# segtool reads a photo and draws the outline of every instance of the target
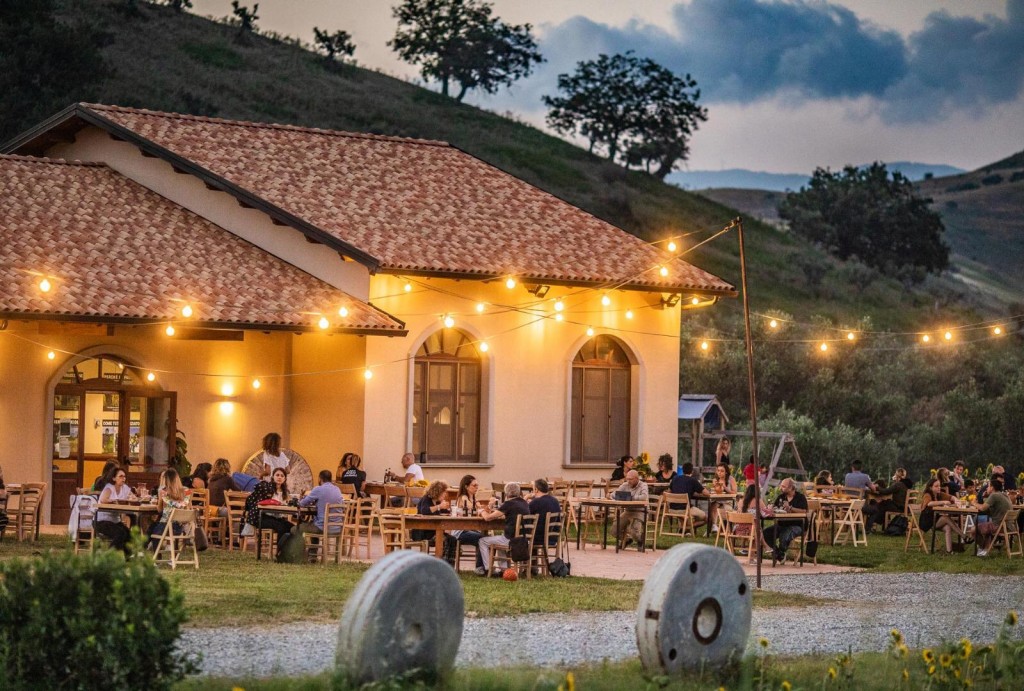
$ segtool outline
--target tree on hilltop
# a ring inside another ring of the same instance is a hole
[[[456,100],[461,101],[469,90],[478,89],[491,94],[532,72],[533,66],[543,61],[531,32],[531,24],[511,25],[492,15],[492,6],[480,0],[405,0],[391,10],[399,23],[395,36],[388,44],[405,61],[419,66],[424,79],[440,81],[442,94],[449,95],[451,82],[460,85]]]
[[[820,168],[816,169],[808,185],[787,196],[779,206],[780,216],[789,223],[792,230],[818,244],[840,259],[856,258],[865,264],[910,282],[920,282],[927,273],[940,272],[949,266],[949,248],[942,239],[943,227],[940,215],[929,208],[930,199],[918,196],[911,181],[898,172],[889,173],[884,164],[877,162],[867,167],[846,166],[842,173]]]
[[[238,22],[238,39],[242,41],[245,35],[256,31],[256,23],[259,19],[258,13],[259,3],[254,4],[251,10],[246,5],[240,5],[239,0],[232,0],[231,6],[233,14]]]
[[[352,57],[356,48],[351,36],[347,31],[342,30],[338,30],[333,33],[329,33],[314,26],[314,40],[316,48],[325,54],[328,62],[333,62],[339,55],[343,58]]]
[[[696,103],[701,95],[689,73],[681,77],[649,58],[638,58],[631,50],[623,54],[610,55],[602,54],[595,60],[578,62],[575,73],[558,75],[559,96],[544,96],[542,100],[550,108],[546,121],[557,131],[564,134],[578,133],[589,140],[589,151],[602,148],[610,161],[622,157],[627,166],[641,165],[661,180],[689,155],[689,137],[707,117],[707,110]]]

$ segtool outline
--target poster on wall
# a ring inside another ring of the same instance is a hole
[[[102,453],[107,454],[112,454],[116,453],[118,431],[119,421],[115,419],[107,419],[102,421]]]

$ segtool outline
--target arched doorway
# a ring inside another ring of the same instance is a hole
[[[598,335],[585,342],[572,361],[569,464],[610,464],[620,457],[629,453],[631,436],[632,402],[632,363],[628,353],[618,340],[608,335]]]
[[[116,461],[130,471],[130,481],[147,481],[167,467],[174,454],[176,409],[176,393],[161,390],[158,384],[147,380],[144,372],[116,355],[101,354],[84,359],[66,369],[54,390],[52,441],[52,467],[51,518],[52,523],[66,522],[70,516],[69,497],[82,487],[90,487],[107,461]]]

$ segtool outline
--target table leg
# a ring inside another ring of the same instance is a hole
[[[257,547],[256,553],[258,562],[261,560],[262,550],[262,522],[264,513],[257,508],[258,518],[258,523],[255,534]]]
[[[934,518],[933,521],[931,541],[930,553],[935,554],[935,546],[936,530],[937,526],[938,518]]]
[[[578,503],[577,510],[577,549],[579,552],[581,545],[582,521],[583,505]]]
[[[607,538],[608,522],[609,516],[608,507],[604,507],[603,514],[603,530],[602,549],[607,549]]]
[[[802,536],[800,548],[799,564],[802,566],[804,562],[805,546],[810,530],[810,525],[807,517],[805,516],[803,520],[804,535]]]
[[[617,554],[620,549],[620,543],[619,536],[621,533],[620,523],[621,513],[620,508],[616,506],[615,509],[615,532],[614,536],[616,540],[615,550]]]
[[[443,559],[444,531],[440,526],[435,529],[435,556],[440,559]]]
[[[643,509],[643,522],[642,537],[639,550],[641,553],[645,552],[646,544],[647,529],[648,513],[648,508],[646,505]]]

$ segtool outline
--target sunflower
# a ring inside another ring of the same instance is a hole
[[[783,680],[781,684],[781,687],[782,691],[791,691],[792,689],[792,685],[789,681]]]
[[[921,654],[922,658],[925,663],[930,664],[934,661],[934,654],[932,650],[928,648],[923,649]]]
[[[945,668],[950,666],[953,660],[953,656],[948,653],[942,653],[939,658],[940,665]]]
[[[963,638],[960,642],[961,648],[961,654],[964,659],[968,658],[972,655],[973,647],[971,642],[968,638]]]
[[[928,675],[930,676],[935,674],[936,669],[935,665],[930,665],[928,668]]]
[[[829,667],[828,670],[828,675],[830,679],[835,679],[837,676],[837,670],[833,667]]]
[[[1015,626],[1018,622],[1018,616],[1016,611],[1010,610],[1006,618],[1006,623],[1011,626]]]
[[[902,677],[904,681],[910,680],[909,679],[909,673],[908,671],[905,667],[902,672]]]
[[[767,638],[761,637],[759,640],[759,644],[762,648],[766,648],[769,646],[769,642]]]

